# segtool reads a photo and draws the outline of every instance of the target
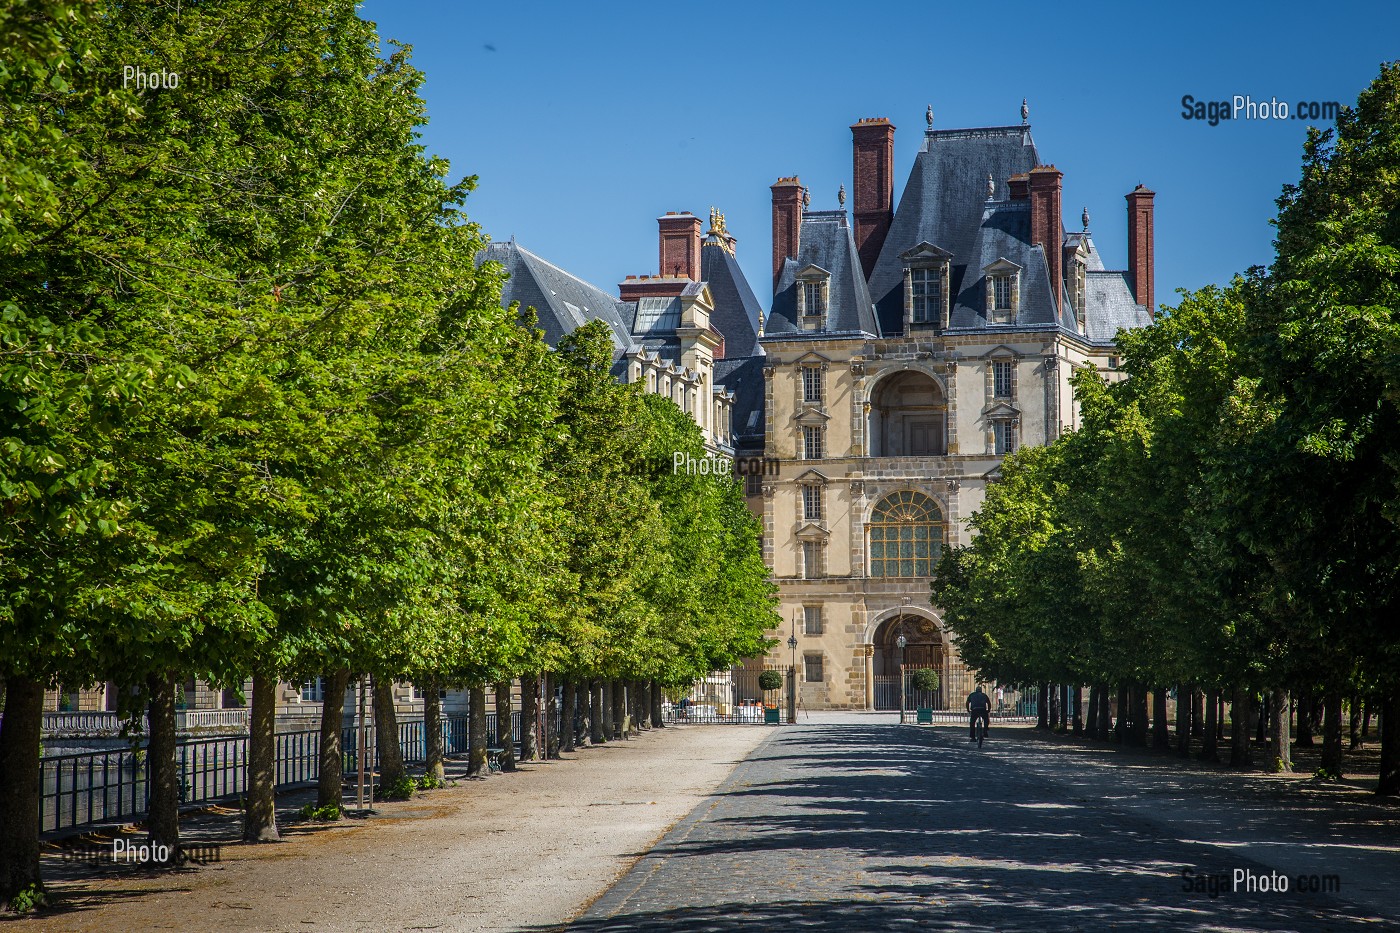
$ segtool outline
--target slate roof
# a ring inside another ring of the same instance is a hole
[[[1020,266],[1020,300],[1015,326],[1056,325],[1059,321],[1052,295],[1043,249],[1030,243],[1030,202],[1025,200],[984,202],[980,221],[973,229],[975,237],[970,249],[962,255],[966,258],[961,290],[955,293],[949,321],[949,330],[988,327],[984,269],[1002,258]],[[954,271],[953,280],[958,281],[958,275]]]
[[[715,382],[735,393],[735,399],[731,425],[737,449],[762,448],[764,431],[764,358],[761,354],[742,358],[727,358],[716,361],[714,373]]]
[[[1086,275],[1086,306],[1085,335],[1090,341],[1098,343],[1111,343],[1119,330],[1146,326],[1151,323],[1151,316],[1147,309],[1136,302],[1131,292],[1127,271],[1096,271],[1091,268]]]
[[[1029,171],[1039,163],[1028,125],[952,130],[929,130],[905,186],[889,232],[869,281],[869,290],[878,307],[881,333],[888,335],[903,333],[902,283],[903,266],[899,255],[924,240],[953,254],[951,272],[953,295],[961,295],[982,272],[976,262],[989,173],[994,179],[996,199],[1008,200],[1007,178]]]
[[[523,248],[513,241],[490,243],[479,257],[479,262],[492,261],[502,264],[509,275],[502,292],[502,304],[507,307],[515,300],[523,307],[534,307],[538,315],[538,325],[550,346],[556,346],[562,337],[592,320],[602,320],[612,333],[616,357],[635,346],[631,333],[635,308],[601,289],[576,277]]]
[[[758,347],[758,332],[762,311],[762,306],[749,285],[735,257],[720,245],[708,243],[702,247],[702,278],[709,285],[715,309],[711,317],[711,326],[725,338],[725,356],[739,358],[754,356],[762,352]]]
[[[805,333],[797,323],[796,273],[809,265],[816,265],[831,273],[825,330],[811,333],[815,337],[827,337],[839,333],[861,333],[875,335],[879,333],[871,300],[846,212],[839,211],[808,211],[803,214],[797,258],[785,260],[774,297],[772,313],[765,325],[765,335],[797,335]]]

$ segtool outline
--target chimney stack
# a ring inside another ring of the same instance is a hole
[[[895,127],[885,117],[862,119],[850,127],[853,138],[853,201],[854,237],[865,277],[870,278],[890,228],[893,215],[893,143]]]
[[[701,278],[701,219],[688,212],[669,212],[658,219],[659,239],[660,274],[665,277],[679,277],[697,281]]]
[[[1032,242],[1042,246],[1049,275],[1054,307],[1059,312],[1063,291],[1063,268],[1062,173],[1052,165],[1035,167],[1029,174],[1029,194],[1031,205],[1031,226]]]
[[[796,258],[799,250],[802,218],[802,186],[797,176],[780,178],[770,188],[772,195],[772,233],[773,287],[776,292],[784,261],[789,258]]]
[[[1135,300],[1146,307],[1149,314],[1155,318],[1156,308],[1154,298],[1154,203],[1155,193],[1140,184],[1126,196],[1128,211],[1128,249],[1129,283]]]
[[[1008,182],[1007,181],[1010,200],[1024,200],[1029,198],[1029,175],[1026,173],[1019,173],[1009,177]]]

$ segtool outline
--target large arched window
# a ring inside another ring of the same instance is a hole
[[[943,538],[943,517],[937,503],[927,495],[914,491],[903,491],[886,496],[874,508],[868,526],[870,577],[899,577],[932,576],[934,564],[941,553]]]

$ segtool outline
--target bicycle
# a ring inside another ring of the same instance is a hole
[[[987,726],[985,717],[981,715],[974,715],[973,720],[973,733],[979,749],[982,747],[986,732]]]

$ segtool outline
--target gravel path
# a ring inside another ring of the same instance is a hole
[[[708,796],[758,743],[775,731],[759,726],[680,726],[584,750],[563,761],[523,764],[519,773],[468,781],[400,803],[381,804],[379,816],[327,825],[286,826],[282,844],[224,846],[220,863],[153,877],[131,869],[65,868],[52,854],[44,868],[63,904],[56,913],[3,925],[6,933],[70,930],[312,931],[371,930],[500,931],[555,925],[572,916],[625,872],[663,833]],[[191,834],[213,840],[237,828],[237,814],[215,814],[197,821]]]
[[[1039,741],[1028,730],[998,729],[986,749],[969,748],[963,730],[901,727],[872,716],[831,717],[775,732],[730,776],[720,791],[681,823],[569,929],[577,932],[790,930],[795,931],[939,930],[1054,931],[1070,930],[1191,931],[1355,930],[1396,929],[1400,916],[1393,894],[1400,867],[1399,811],[1357,795],[1313,791],[1295,781],[1178,768],[1173,762]],[[1183,868],[1208,876],[1240,869],[1261,876],[1277,871],[1340,875],[1341,894],[1216,892],[1183,890]]]

